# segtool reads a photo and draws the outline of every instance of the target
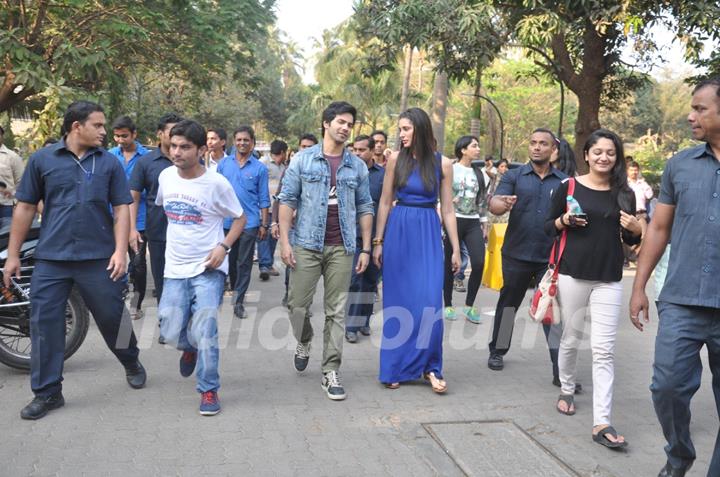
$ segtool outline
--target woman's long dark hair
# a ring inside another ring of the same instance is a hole
[[[436,143],[428,115],[421,108],[411,108],[400,114],[399,119],[407,119],[412,123],[414,129],[411,143],[408,148],[401,145],[395,170],[394,186],[396,190],[406,185],[409,177],[416,165],[419,167],[420,175],[426,190],[430,191],[436,189],[438,184],[437,177],[437,163],[435,159],[435,151]]]
[[[558,157],[554,167],[570,177],[574,177],[576,175],[577,167],[574,153],[568,142],[564,139],[558,139]]]
[[[598,129],[589,136],[584,146],[583,151],[586,157],[589,151],[600,139],[604,138],[613,142],[616,153],[616,160],[610,172],[610,181],[611,193],[616,202],[619,209],[629,214],[636,209],[633,206],[635,197],[627,182],[627,175],[623,144],[618,135],[611,131],[604,129]]]

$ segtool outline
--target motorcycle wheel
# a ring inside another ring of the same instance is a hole
[[[73,289],[68,300],[66,308],[66,333],[64,359],[66,360],[80,348],[87,334],[89,326],[89,312],[78,291]],[[30,337],[19,335],[8,342],[0,339],[0,362],[6,365],[17,369],[30,371],[30,356],[31,352]]]

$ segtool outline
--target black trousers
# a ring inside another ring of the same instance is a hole
[[[147,242],[150,254],[151,268],[155,288],[159,305],[163,288],[166,241],[153,241],[151,240]]]
[[[492,336],[489,346],[490,354],[505,355],[510,347],[517,310],[521,305],[528,288],[535,288],[547,269],[548,263],[530,262],[516,259],[503,255],[502,260],[503,286],[496,306]],[[543,325],[543,329],[548,345],[553,368],[553,376],[558,377],[558,357],[559,339],[562,334],[560,325]]]
[[[468,250],[471,267],[471,273],[469,278],[467,292],[465,302],[465,306],[473,306],[481,283],[483,273],[485,258],[485,243],[482,230],[482,225],[479,219],[474,219],[458,217],[456,220],[459,242],[464,242]],[[446,307],[452,306],[453,281],[452,264],[452,247],[446,234],[444,245],[445,264],[444,273],[444,303]]]
[[[78,261],[36,261],[31,283],[31,312],[30,323],[32,348],[31,353],[31,388],[36,396],[46,397],[61,391],[66,329],[65,314],[67,300],[74,285],[78,289],[108,347],[123,365],[128,366],[137,362],[139,351],[129,315],[124,313],[125,307],[122,297],[124,286],[123,280],[113,281],[109,278],[110,272],[106,269],[109,259]]]
[[[259,227],[245,228],[237,241],[233,244],[228,255],[229,263],[229,277],[231,288],[235,291],[235,295],[233,304],[238,304],[242,306],[248,288],[251,281],[251,276],[253,265],[253,258]],[[225,229],[225,235],[229,234],[229,229]]]
[[[143,233],[142,242],[138,244],[138,251],[136,254],[129,246],[128,250],[130,259],[129,263],[128,272],[130,280],[133,284],[133,295],[131,303],[135,309],[140,310],[146,293],[147,283],[147,262],[146,257],[147,243]]]

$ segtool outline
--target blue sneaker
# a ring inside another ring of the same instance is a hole
[[[453,321],[457,319],[457,315],[456,311],[454,307],[445,307],[444,312],[444,318],[447,320]]]
[[[184,351],[181,356],[179,363],[179,367],[181,376],[188,377],[192,375],[194,371],[196,365],[197,359],[197,352]]]
[[[216,391],[206,391],[201,394],[201,403],[199,409],[199,414],[206,416],[212,416],[218,414],[220,411],[220,405],[217,393]]]
[[[465,307],[464,309],[464,313],[466,317],[467,320],[474,324],[480,324],[482,320],[480,315],[476,307],[472,306],[473,307]]]

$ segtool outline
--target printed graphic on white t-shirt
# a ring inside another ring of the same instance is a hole
[[[160,174],[156,204],[162,206],[168,220],[165,260],[164,276],[168,278],[190,278],[205,272],[205,263],[210,252],[224,239],[223,220],[226,217],[238,218],[243,214],[243,210],[232,187],[227,179],[218,173],[208,170],[200,177],[188,180],[180,177],[176,167],[169,167]],[[228,261],[227,256],[218,270],[228,273]]]

